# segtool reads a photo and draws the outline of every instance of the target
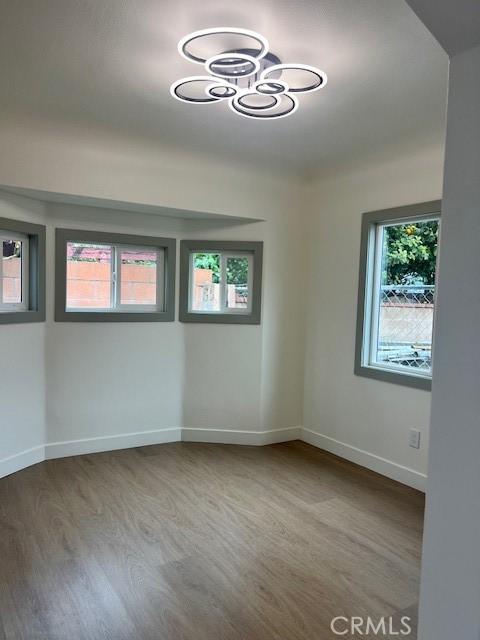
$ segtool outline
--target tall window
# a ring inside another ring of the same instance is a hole
[[[357,336],[356,374],[429,389],[432,369],[432,346],[437,253],[439,229],[439,202],[364,215],[361,271],[359,299],[359,328]]]
[[[28,269],[29,239],[27,235],[12,233],[14,232],[0,231],[0,243],[2,250],[0,262],[0,311],[26,311],[28,308],[28,286],[29,280]]]
[[[57,229],[56,280],[56,319],[63,321],[143,321],[173,320],[175,246],[175,240],[168,239],[84,231]]]
[[[190,241],[186,240],[181,243],[180,321],[189,322],[209,322],[258,324],[260,320],[262,261],[262,242],[234,241]]]
[[[45,226],[10,219],[0,218],[0,323],[18,323],[43,321],[45,317]]]

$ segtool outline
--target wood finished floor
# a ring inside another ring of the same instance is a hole
[[[333,616],[416,616],[423,512],[422,494],[300,442],[260,447],[179,443],[67,458],[45,462],[0,480],[0,640],[331,640],[330,621]]]

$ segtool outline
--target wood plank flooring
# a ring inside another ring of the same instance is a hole
[[[177,443],[47,461],[0,480],[0,640],[331,640],[330,621],[334,616],[416,617],[424,495],[298,441],[264,447]]]

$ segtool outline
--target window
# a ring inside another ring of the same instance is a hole
[[[190,263],[190,281],[191,285],[189,311],[209,313],[221,313],[225,311],[233,313],[249,313],[251,308],[251,286],[253,259],[251,254],[244,255],[240,254],[200,253],[192,252]]]
[[[258,324],[260,320],[262,256],[263,243],[259,242],[209,241],[181,241],[181,273],[180,320],[188,322],[209,322]]]
[[[44,297],[45,283],[45,227],[19,221],[0,218],[0,323],[36,322],[45,320],[45,301]]]
[[[164,249],[148,247],[125,247],[121,245],[109,245],[81,242],[67,242],[67,272],[66,311],[98,310],[103,311],[164,311],[163,286],[157,286],[163,282],[164,258]]]
[[[431,384],[433,327],[440,202],[432,202],[412,206],[365,214],[363,218],[355,374],[429,390]]]
[[[174,310],[174,288],[175,240],[118,234],[57,229],[56,302],[56,321],[152,321],[173,320]]]
[[[28,263],[29,243],[28,236],[11,232],[0,232],[0,241],[2,248],[2,253],[0,263],[0,272],[1,290],[0,309],[3,311],[26,311],[28,308]]]

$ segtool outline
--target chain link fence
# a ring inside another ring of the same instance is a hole
[[[385,285],[381,287],[381,294],[379,313],[378,346],[378,361],[427,371],[431,371],[431,356],[435,286],[418,284],[416,285]]]

